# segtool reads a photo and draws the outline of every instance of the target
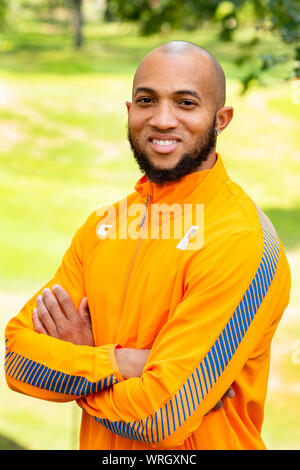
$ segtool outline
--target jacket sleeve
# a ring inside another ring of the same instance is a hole
[[[77,309],[85,293],[83,270],[83,240],[85,240],[85,231],[89,224],[89,220],[77,231],[62,260],[61,265],[52,279],[24,305],[19,314],[11,319],[7,325],[5,333],[6,352],[5,363],[6,380],[9,387],[13,390],[39,398],[52,401],[69,401],[88,394],[99,391],[123,379],[117,368],[114,356],[114,344],[108,344],[101,347],[96,347],[77,345],[38,333],[33,330],[32,315],[33,310],[36,306],[37,295],[41,293],[44,287],[51,287],[57,283],[63,286],[70,295]]]
[[[80,399],[76,402],[99,423],[120,436],[144,442],[154,448],[173,449],[181,445],[200,425],[205,414],[209,412],[232,384],[257,347],[267,349],[270,345],[271,337],[267,333],[279,320],[288,303],[290,288],[290,271],[284,252],[275,231],[264,221],[263,235],[256,230],[247,230],[233,236],[219,247],[218,252],[206,254],[215,261],[201,264],[201,260],[196,255],[187,267],[183,300],[170,314],[169,319],[160,331],[155,341],[141,378],[132,378],[117,384],[107,390]]]

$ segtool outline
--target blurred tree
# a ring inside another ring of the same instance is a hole
[[[5,23],[5,18],[8,5],[8,0],[0,0],[0,30],[3,30]]]
[[[248,89],[252,81],[259,80],[261,73],[266,70],[276,65],[287,61],[293,58],[293,64],[291,74],[287,78],[291,78],[300,79],[300,4],[299,0],[250,0],[249,2],[245,0],[238,1],[238,6],[241,10],[245,5],[250,4],[255,14],[255,20],[257,31],[269,31],[278,36],[284,42],[290,46],[291,55],[281,55],[277,53],[265,54],[261,55],[260,65],[256,67],[247,75],[243,78],[244,92]],[[245,52],[240,54],[239,60],[242,62],[251,57],[256,46],[259,45],[259,38],[257,35],[247,43],[243,44]]]
[[[78,48],[82,47],[83,39],[82,29],[83,25],[83,15],[82,8],[83,0],[73,0],[74,5],[74,9],[75,15],[74,14],[75,32],[74,30],[75,36],[75,46]]]
[[[243,27],[243,23],[249,19],[247,17],[249,10],[257,31],[269,31],[279,36],[281,40],[290,45],[294,60],[292,76],[300,79],[300,0],[232,0],[228,1],[212,0],[187,0],[183,2],[179,0],[133,0],[129,2],[125,0],[107,0],[105,16],[110,19],[117,19],[135,21],[139,23],[141,33],[146,35],[161,31],[167,31],[171,29],[181,29],[186,30],[198,28],[204,21],[209,20],[220,25],[220,39],[224,41],[234,41],[234,32]],[[254,80],[259,79],[260,74],[266,69],[290,59],[289,57],[270,54],[261,56],[259,66],[254,68],[242,79],[245,92]],[[247,43],[243,43],[238,63],[242,64],[253,56],[256,47],[260,43],[258,34]]]
[[[126,0],[107,0],[107,9],[112,17],[116,19],[123,19],[131,21],[138,21],[140,27],[141,33],[146,35],[161,31],[172,29],[193,29],[199,25],[201,21],[212,18],[217,7],[220,2],[219,0],[211,0],[208,2],[205,0],[187,0],[183,3],[182,0],[133,0],[129,2]]]
[[[83,43],[83,30],[82,32],[84,19],[83,16],[83,0],[68,0],[68,2],[73,12],[74,30],[74,44],[77,49],[81,48],[81,47]]]

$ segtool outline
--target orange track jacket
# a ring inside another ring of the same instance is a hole
[[[75,235],[55,275],[43,288],[58,283],[68,290],[77,309],[82,298],[87,295],[96,347],[77,345],[34,332],[31,314],[36,305],[36,298],[42,289],[27,302],[18,315],[10,320],[6,329],[6,377],[10,389],[42,399],[61,402],[75,400],[82,409],[80,449],[265,449],[261,432],[270,361],[270,344],[277,325],[289,301],[290,285],[290,270],[280,241],[270,221],[242,189],[229,178],[219,154],[212,170],[199,171],[186,176],[180,182],[161,187],[147,181],[144,175],[138,182],[133,193],[107,210],[94,211]],[[115,361],[114,347],[152,348],[141,378],[123,379]],[[235,391],[235,398],[225,400],[222,410],[209,412],[232,384]]]

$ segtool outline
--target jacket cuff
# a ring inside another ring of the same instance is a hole
[[[110,361],[114,376],[117,378],[118,382],[125,380],[120,371],[116,360],[115,354],[115,350],[120,348],[122,347],[118,344],[114,344],[116,345],[111,345],[109,349],[109,357]]]

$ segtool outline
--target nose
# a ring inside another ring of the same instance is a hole
[[[153,109],[153,114],[149,122],[151,126],[161,130],[165,130],[177,127],[177,119],[175,114],[175,110],[173,109],[171,104],[166,102],[162,102],[157,104]]]

